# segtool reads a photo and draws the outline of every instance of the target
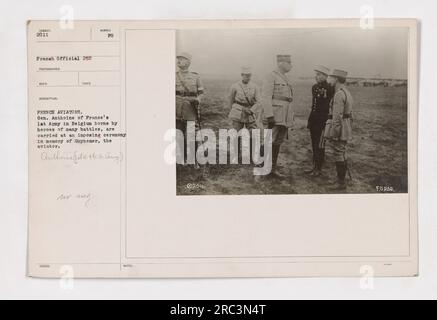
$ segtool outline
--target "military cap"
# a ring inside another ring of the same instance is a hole
[[[291,63],[291,56],[289,55],[277,55],[277,62],[287,62]]]
[[[177,53],[177,58],[180,57],[186,58],[187,60],[191,61],[192,59],[192,58],[191,54],[190,54],[186,52],[182,52],[178,54]]]
[[[346,78],[348,74],[346,71],[337,69],[333,69],[331,73],[328,75],[335,77],[339,77]]]
[[[251,74],[252,72],[250,67],[242,67],[241,69],[241,73],[244,74]]]
[[[330,71],[329,68],[326,67],[321,65],[317,65],[314,69],[314,71],[316,71],[322,73],[326,75],[329,75]]]

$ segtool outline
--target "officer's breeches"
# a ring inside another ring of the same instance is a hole
[[[233,120],[232,122],[232,126],[236,131],[240,131],[241,129],[245,128],[249,130],[257,128],[256,122],[244,122]]]
[[[176,129],[182,132],[184,137],[183,141],[183,145],[180,144],[180,141],[176,140],[176,148],[177,154],[183,157],[184,161],[186,160],[186,151],[185,153],[187,142],[186,144],[187,126],[187,122],[184,120],[177,119],[176,122]]]
[[[184,137],[183,141],[183,145],[178,145],[178,143],[176,144],[177,150],[177,152],[182,154],[182,150],[183,152],[184,158],[186,161],[187,157],[187,120],[176,119],[176,129],[181,131],[182,132]],[[195,134],[196,136],[199,129],[199,125],[197,121],[195,123]],[[197,151],[198,144],[200,144],[196,142],[196,149]]]
[[[257,126],[255,122],[244,122],[233,120],[232,125],[233,129],[235,129],[238,133],[241,129],[245,128],[249,130],[249,134],[251,135],[251,130],[257,128]],[[240,136],[238,139],[238,146],[240,161],[243,152],[242,145],[243,145]],[[250,159],[252,159],[252,137],[250,136],[250,140],[249,147],[248,151],[250,155]]]

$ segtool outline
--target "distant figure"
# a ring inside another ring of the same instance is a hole
[[[198,130],[200,125],[200,104],[204,91],[204,89],[200,77],[198,73],[189,71],[189,68],[191,63],[192,57],[189,53],[184,52],[177,55],[177,64],[178,70],[176,73],[176,129],[181,130],[184,135],[184,147],[180,146],[179,145],[178,150],[184,150],[184,157],[185,159],[187,132],[187,121],[194,121],[196,126],[196,130]],[[195,164],[195,168],[199,168],[197,161]]]
[[[277,178],[282,178],[286,177],[278,171],[278,158],[281,146],[288,134],[288,128],[292,126],[294,119],[294,113],[291,104],[293,100],[293,92],[291,84],[287,74],[292,68],[291,55],[277,55],[277,69],[271,72],[264,81],[262,89],[262,104],[264,117],[268,128],[272,130],[272,170],[269,176]]]
[[[345,178],[348,170],[347,163],[347,142],[352,138],[352,128],[351,128],[353,100],[349,91],[345,85],[347,74],[347,72],[342,70],[333,70],[328,79],[335,89],[335,94],[331,104],[329,119],[326,124],[325,133],[325,138],[329,140],[333,148],[334,156],[336,162],[337,178],[338,178],[337,185],[334,189],[337,190],[345,190],[347,189]]]
[[[327,79],[329,73],[329,69],[323,66],[316,66],[314,70],[316,74],[315,73],[316,84],[313,85],[312,90],[312,104],[307,127],[309,130],[312,144],[313,162],[313,168],[309,170],[305,171],[305,173],[315,176],[320,176],[325,157],[325,151],[324,147],[321,143],[323,131],[328,118],[331,100],[334,94],[334,87],[328,84]]]

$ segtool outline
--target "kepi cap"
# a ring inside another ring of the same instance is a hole
[[[252,72],[250,67],[242,67],[241,70],[241,74],[251,74]]]
[[[190,54],[186,52],[182,52],[176,55],[178,56],[175,57],[178,57],[176,58],[181,57],[185,58],[190,61],[192,60],[192,58],[191,54]]]
[[[335,77],[339,77],[346,78],[348,74],[347,71],[342,70],[338,69],[333,69],[331,73],[328,75]]]
[[[321,65],[317,65],[316,67],[315,65],[314,71],[322,73],[326,75],[329,75],[330,71],[330,69],[326,67]]]
[[[277,62],[287,62],[291,63],[291,56],[287,54],[280,54],[282,55],[277,55]]]

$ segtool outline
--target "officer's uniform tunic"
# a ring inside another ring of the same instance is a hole
[[[233,128],[238,131],[245,127],[250,130],[251,129],[257,128],[255,115],[258,113],[260,106],[260,89],[254,84],[250,82],[246,84],[240,81],[231,85],[229,96],[229,104],[231,108],[229,115],[229,118],[232,120]],[[254,114],[250,114],[251,111]]]
[[[329,119],[326,124],[325,134],[325,138],[330,139],[332,143],[335,161],[346,161],[347,159],[346,149],[347,143],[352,137],[352,129],[351,125],[353,105],[353,99],[348,89],[342,84],[335,93],[334,97],[332,100]]]
[[[187,70],[180,70],[176,72],[176,128],[182,130],[185,134],[186,128],[186,121],[195,121],[198,126],[198,112],[197,110],[190,101],[190,99],[196,98],[204,92],[204,89],[200,77],[196,72],[192,72]]]
[[[199,130],[200,125],[199,122],[200,112],[198,103],[193,101],[202,94],[204,90],[200,77],[197,73],[186,70],[180,70],[176,72],[176,122],[176,129],[181,131],[184,136],[184,145],[177,145],[177,154],[185,159],[187,151],[187,122],[192,120],[195,124],[195,131]]]
[[[274,127],[272,129],[272,141],[273,145],[281,145],[287,136],[288,128],[292,126],[294,121],[294,113],[292,108],[293,94],[292,86],[291,86],[289,78],[278,70],[275,70],[268,75],[263,84],[262,93],[263,116],[265,120],[270,117],[274,117],[275,123]]]

